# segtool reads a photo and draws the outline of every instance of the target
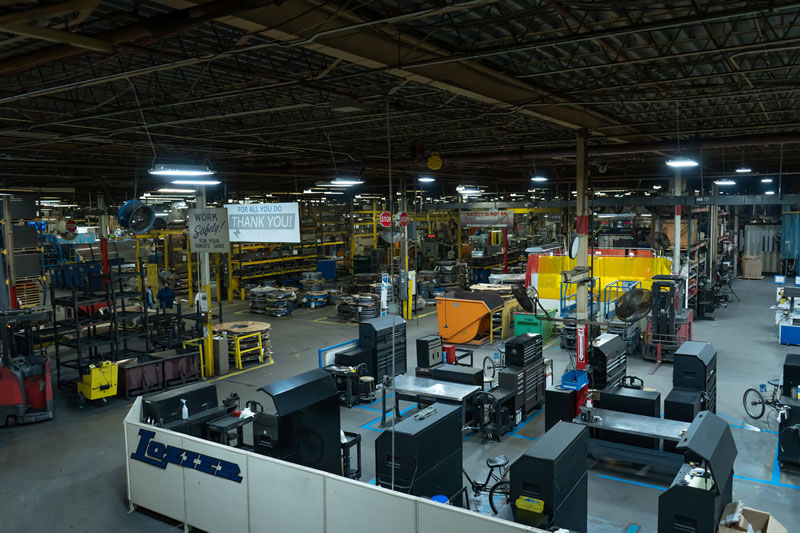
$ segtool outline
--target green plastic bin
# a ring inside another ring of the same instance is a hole
[[[539,320],[534,313],[516,312],[514,316],[514,336],[528,333],[540,334],[544,343],[551,339],[553,331],[553,322]],[[557,309],[547,310],[547,315],[551,317],[555,317]]]

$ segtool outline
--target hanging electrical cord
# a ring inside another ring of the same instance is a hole
[[[135,98],[140,117],[153,153],[153,161],[151,165],[154,164],[157,158],[157,154],[151,135],[149,131],[148,125],[143,113],[137,91],[135,87],[130,78],[126,78],[131,87]]]

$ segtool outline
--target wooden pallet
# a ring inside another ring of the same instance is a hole
[[[20,308],[27,308],[42,306],[42,297],[41,286],[37,279],[18,279],[16,285],[17,298],[20,302]]]

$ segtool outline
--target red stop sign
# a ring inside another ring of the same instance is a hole
[[[398,219],[398,223],[403,227],[407,226],[409,219],[407,212],[400,212],[397,217]]]
[[[385,211],[380,214],[380,222],[381,226],[386,227],[390,227],[391,225],[391,213],[387,211]]]
[[[70,219],[65,222],[66,223],[65,227],[67,232],[72,233],[76,233],[78,228],[77,224],[74,220]]]

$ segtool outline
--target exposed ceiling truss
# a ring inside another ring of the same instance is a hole
[[[724,172],[743,159],[763,173],[793,170],[800,161],[798,138],[800,73],[800,1],[679,0],[674,2],[558,0],[464,0],[405,2],[394,0],[213,0],[206,2],[179,0],[68,0],[47,2],[2,2],[0,9],[0,171],[6,186],[25,184],[93,186],[101,179],[120,197],[153,184],[144,171],[154,161],[210,162],[227,179],[229,190],[298,190],[337,172],[359,173],[372,182],[386,181],[388,132],[397,175],[412,178],[425,170],[424,160],[431,151],[441,152],[446,164],[437,175],[444,184],[486,179],[497,190],[523,189],[534,166],[565,178],[575,174],[568,157],[578,130],[587,129],[597,150],[592,162],[606,169],[604,179],[621,182],[668,175],[663,163],[664,147],[680,140],[686,148],[714,140],[702,155],[706,172]],[[626,152],[626,146],[653,145],[653,151]],[[752,134],[753,144],[725,142]]]

